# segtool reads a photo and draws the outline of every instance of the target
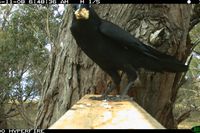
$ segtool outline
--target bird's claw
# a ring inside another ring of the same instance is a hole
[[[103,95],[99,97],[94,96],[90,97],[90,99],[95,100],[107,100],[107,97],[109,96],[105,96]]]
[[[103,100],[112,101],[110,100],[115,101],[121,101],[128,100],[132,100],[134,99],[126,95],[121,95],[111,96],[107,96],[101,95],[103,96],[97,97],[94,96],[90,97],[90,99],[95,100]]]

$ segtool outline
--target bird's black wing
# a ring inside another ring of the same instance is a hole
[[[102,20],[102,22],[100,26],[99,27],[100,32],[104,35],[113,40],[120,43],[115,43],[118,44],[119,44],[125,47],[127,47],[131,49],[135,50],[155,59],[158,59],[158,57],[168,58],[169,56],[162,53],[161,53],[153,48],[149,46],[142,43],[142,42],[135,38],[129,33],[122,29],[116,25],[108,21]]]
[[[122,29],[116,25],[110,22],[103,20],[102,21],[99,27],[100,32],[105,36],[111,39],[117,43],[114,44],[119,45],[121,45],[122,49],[124,47],[126,47],[132,51],[136,51],[142,54],[142,55],[146,55],[149,61],[150,60],[154,61],[154,63],[151,65],[158,65],[163,66],[165,67],[161,69],[163,69],[174,72],[181,71],[187,71],[188,67],[174,57],[160,52],[153,48],[147,45],[146,45],[137,39],[135,38],[129,33]],[[157,60],[157,64],[155,64],[155,60],[156,62]]]

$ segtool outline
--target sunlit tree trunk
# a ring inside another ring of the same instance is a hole
[[[60,117],[75,103],[83,96],[88,93],[92,93],[99,94],[103,92],[106,87],[110,77],[106,74],[93,62],[78,48],[72,36],[69,28],[70,28],[72,17],[72,11],[71,6],[68,6],[64,15],[64,19],[60,29],[59,36],[56,43],[56,48],[53,49],[46,74],[44,83],[44,87],[41,93],[41,99],[39,105],[36,126],[42,128],[47,128],[52,124]],[[106,19],[118,25],[145,43],[152,46],[162,52],[176,57],[177,59],[185,61],[189,54],[188,49],[191,47],[186,42],[188,34],[191,7],[187,5],[128,5],[125,4],[121,5],[96,5],[94,8],[101,18]],[[181,74],[167,73],[168,72],[160,73],[150,72],[142,69],[138,72],[139,74],[140,83],[130,90],[129,95],[134,97],[134,100],[138,103],[154,117],[167,128],[173,128],[177,126],[173,115],[173,109],[179,84],[182,77]],[[126,77],[124,74],[121,86],[123,87],[126,81]]]

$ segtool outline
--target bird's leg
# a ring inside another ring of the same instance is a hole
[[[127,94],[129,89],[134,85],[134,81],[130,81],[128,84],[120,94],[120,96],[122,99],[125,98],[126,94]]]
[[[109,70],[110,71],[106,70],[108,71],[103,70],[106,72],[111,76],[112,80],[111,86],[110,84],[102,95],[101,97],[92,97],[92,99],[97,100],[103,100],[108,98],[108,94],[112,91],[117,88],[117,87],[120,83],[121,78],[118,72],[117,71]]]
[[[114,90],[117,86],[113,81],[111,84],[111,85],[108,86],[105,91],[101,96],[102,97],[90,97],[94,100],[103,100],[108,99],[108,94]]]
[[[126,73],[128,77],[128,81],[129,81],[127,86],[124,88],[120,94],[120,98],[123,99],[124,99],[127,94],[129,90],[134,84],[135,80],[137,79],[137,75],[136,71],[132,66],[128,65],[126,66],[124,66],[124,70]]]
[[[111,86],[110,84],[100,98],[103,99],[107,99],[108,98],[108,94],[114,90],[117,86],[113,81],[111,84]]]

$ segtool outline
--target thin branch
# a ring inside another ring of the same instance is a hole
[[[34,81],[33,85],[31,86],[31,90],[29,90],[29,93],[28,93],[23,101],[24,102],[26,102],[32,95],[30,94],[34,91],[34,87],[36,82]]]
[[[200,52],[193,50],[194,53],[200,56]]]
[[[23,119],[24,120],[30,125],[31,125],[32,127],[34,122],[32,121],[30,120],[32,119],[28,119],[30,118],[26,115],[25,110],[24,104],[17,104],[15,99],[12,97],[11,98],[12,102],[13,102],[16,107],[16,108],[19,113],[19,114]]]
[[[5,29],[6,23],[10,23],[9,22],[7,19],[11,13],[11,12],[13,8],[14,4],[13,4],[9,7],[10,8],[5,11],[6,12],[3,16],[3,20],[2,27],[3,31]]]
[[[180,88],[185,82],[186,84],[187,79],[186,81],[185,77],[187,73],[187,71],[183,73],[180,80],[179,84],[176,86],[176,90],[178,90],[178,88]],[[193,57],[193,55],[191,55],[189,59],[187,64],[189,65],[190,64]]]
[[[46,12],[46,32],[48,39],[50,42],[51,49],[52,49],[52,45],[54,45],[53,40],[51,40],[51,35],[50,30],[49,26],[50,28],[49,21],[49,11],[47,6],[46,9],[47,7]]]
[[[189,117],[192,110],[192,109],[189,110],[180,115],[176,120],[177,124],[181,123],[183,121]]]
[[[193,8],[193,15],[192,13],[190,24],[189,31],[193,29],[193,27],[199,23],[200,21],[200,5],[196,4],[198,5],[194,5]]]
[[[200,18],[193,18],[195,19],[191,20],[189,30],[190,32],[196,24],[197,25],[200,21]]]
[[[193,44],[192,42],[192,47],[190,51],[194,51],[195,47],[200,43],[200,39],[197,39]]]

